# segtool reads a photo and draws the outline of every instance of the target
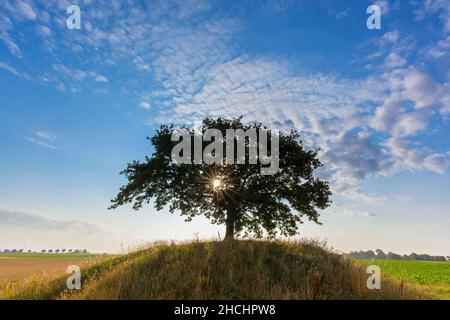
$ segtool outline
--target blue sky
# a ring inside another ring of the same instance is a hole
[[[139,160],[152,152],[146,139],[161,123],[192,124],[205,116],[244,116],[245,121],[260,121],[280,130],[295,128],[301,131],[305,143],[312,148],[320,147],[324,168],[320,174],[331,181],[334,205],[322,213],[322,226],[305,223],[299,227],[299,236],[318,237],[339,250],[372,249],[378,248],[404,253],[415,251],[450,255],[450,183],[448,168],[450,161],[450,2],[441,0],[411,1],[304,1],[277,0],[257,1],[168,1],[62,1],[0,0],[0,248],[86,247],[93,250],[115,251],[150,240],[210,238],[224,231],[222,226],[212,226],[200,217],[187,224],[181,217],[163,211],[158,213],[150,205],[137,214],[128,207],[108,212],[109,201],[125,181],[118,173],[132,160]],[[366,7],[375,3],[381,7],[381,30],[368,30]],[[75,3],[81,8],[81,30],[68,30],[66,8]]]

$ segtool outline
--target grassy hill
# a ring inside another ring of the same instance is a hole
[[[263,241],[239,241],[217,242],[194,242],[182,244],[159,243],[129,254],[115,257],[101,257],[82,266],[82,290],[66,290],[66,275],[50,276],[39,276],[23,282],[12,283],[0,288],[0,299],[403,299],[426,298],[412,288],[406,288],[394,280],[384,277],[381,290],[367,290],[366,285],[367,275],[364,268],[314,242],[309,241],[297,242]]]

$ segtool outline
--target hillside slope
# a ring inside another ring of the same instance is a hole
[[[155,244],[143,250],[85,265],[82,269],[82,290],[66,290],[66,276],[53,279],[35,279],[24,284],[11,285],[6,288],[0,288],[0,298],[11,299],[375,299],[422,298],[416,291],[403,288],[400,294],[400,285],[389,279],[383,279],[382,290],[367,290],[366,285],[367,275],[362,268],[336,254],[313,242],[230,241],[226,242],[196,242],[181,244]]]

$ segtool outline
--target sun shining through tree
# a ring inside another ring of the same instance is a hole
[[[216,191],[217,190],[220,188],[221,184],[221,180],[218,178],[217,178],[213,180],[213,187]]]
[[[255,164],[224,161],[220,164],[192,163],[176,163],[172,158],[174,143],[171,138],[174,127],[163,125],[150,140],[154,148],[154,153],[143,162],[134,161],[122,172],[129,181],[113,200],[111,208],[116,208],[121,205],[132,203],[135,210],[139,210],[145,204],[153,200],[157,211],[168,205],[170,212],[178,212],[189,221],[196,216],[203,215],[213,223],[226,225],[225,239],[233,239],[236,234],[245,236],[252,234],[259,238],[263,236],[274,237],[278,232],[284,235],[295,235],[303,217],[318,223],[318,209],[324,209],[330,205],[330,192],[328,182],[321,180],[314,176],[315,170],[322,165],[317,156],[317,151],[306,150],[301,142],[298,132],[292,130],[289,134],[279,133],[279,168],[275,173],[267,175],[261,174],[263,168],[268,167],[259,161]],[[231,119],[203,119],[203,129],[218,129],[224,137],[227,129],[241,129],[245,132],[250,129],[265,129],[261,124],[243,124],[241,118]],[[245,139],[245,159],[250,159],[250,139]],[[233,156],[237,157],[236,147],[233,140]],[[190,137],[194,135],[194,130],[189,130]],[[203,140],[201,147],[205,149],[206,145]]]

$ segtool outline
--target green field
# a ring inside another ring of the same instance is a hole
[[[415,285],[419,290],[423,291],[432,296],[441,299],[450,299],[450,262],[444,262],[419,261],[401,260],[374,260],[358,260],[358,262],[364,265],[376,265],[380,267],[382,276],[383,278],[383,273],[396,279]]]

